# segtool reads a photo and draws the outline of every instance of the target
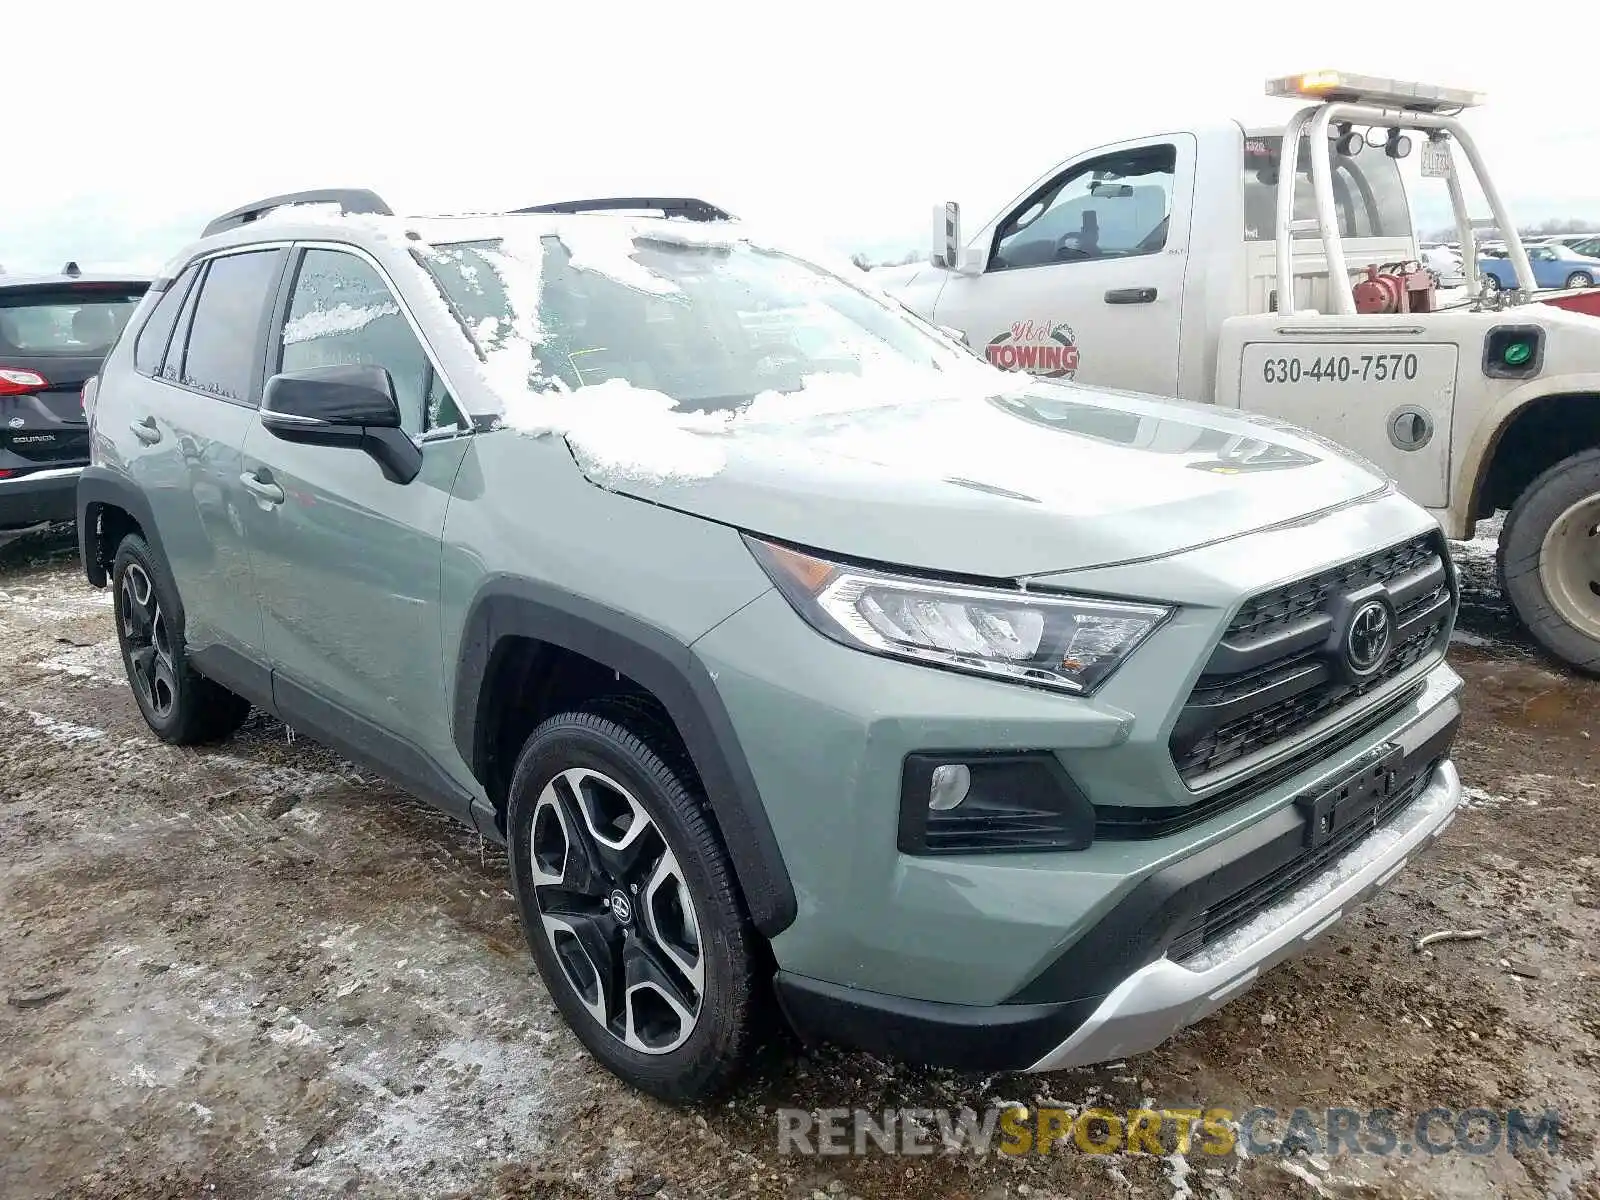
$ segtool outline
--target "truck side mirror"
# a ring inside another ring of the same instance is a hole
[[[935,207],[933,214],[931,264],[953,270],[959,266],[960,233],[959,206],[954,200]]]

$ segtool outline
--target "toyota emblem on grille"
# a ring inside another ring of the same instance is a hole
[[[1359,606],[1352,615],[1345,637],[1344,654],[1348,668],[1356,676],[1367,676],[1379,669],[1387,656],[1392,638],[1392,623],[1387,605],[1383,601],[1374,599]]]

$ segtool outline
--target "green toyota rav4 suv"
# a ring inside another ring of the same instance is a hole
[[[552,997],[588,1050],[624,1079],[665,1098],[701,1098],[733,1077],[773,997],[798,1035],[969,1070],[1047,1070],[1143,1052],[1220,1006],[1392,878],[1450,823],[1461,787],[1450,759],[1461,681],[1444,663],[1458,583],[1437,525],[1367,465],[1313,436],[1235,413],[1003,373],[873,289],[869,276],[772,243],[700,200],[581,201],[495,215],[400,219],[370,192],[274,196],[218,218],[152,287],[86,394],[93,458],[77,485],[82,564],[91,584],[110,587],[127,676],[149,727],[174,744],[224,738],[257,705],[504,842],[527,941]]]

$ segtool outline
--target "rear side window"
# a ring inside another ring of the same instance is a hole
[[[103,357],[115,343],[146,290],[147,284],[85,284],[46,289],[0,290],[0,355],[15,357],[53,357],[70,358]]]
[[[164,292],[139,332],[135,345],[135,369],[141,373],[153,376],[158,374],[184,299],[199,270],[199,265],[190,265]]]
[[[254,374],[263,331],[263,319],[270,290],[276,281],[281,255],[277,249],[228,255],[210,260],[188,328],[186,347],[176,374],[183,385],[236,402],[251,402],[256,389]],[[165,365],[169,376],[176,364],[170,352]]]

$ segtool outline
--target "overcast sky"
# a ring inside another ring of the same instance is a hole
[[[654,192],[703,196],[743,216],[792,224],[844,248],[924,236],[933,203],[953,197],[978,222],[1056,162],[1096,143],[1175,127],[1203,116],[1281,119],[1290,106],[1260,98],[1266,78],[1324,66],[1481,89],[1490,103],[1468,118],[1519,218],[1600,215],[1600,63],[1560,32],[1591,29],[1590,6],[1569,0],[1523,5],[1508,39],[1486,3],[1363,6],[1280,2],[924,4],[888,0],[644,3],[622,0],[429,4],[278,0],[266,5],[104,0],[87,5],[11,4],[5,18],[9,165],[0,198],[0,262],[10,270],[166,258],[216,213],[266,194],[311,187],[371,186],[401,212],[483,210],[574,196]]]

